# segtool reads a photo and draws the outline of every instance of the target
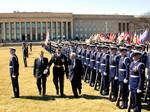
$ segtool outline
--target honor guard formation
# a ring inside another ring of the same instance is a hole
[[[69,41],[57,42],[52,41],[47,45],[41,45],[44,49],[43,51],[39,51],[39,56],[34,60],[33,74],[36,80],[37,87],[40,95],[46,95],[46,84],[47,78],[50,73],[50,68],[53,63],[53,82],[55,86],[56,91],[56,95],[60,95],[60,97],[65,97],[64,90],[64,79],[65,77],[70,80],[71,85],[73,94],[76,99],[81,95],[82,91],[82,80],[86,83],[96,91],[99,91],[100,95],[105,96],[112,102],[116,102],[116,106],[122,109],[126,109],[130,112],[132,110],[135,112],[141,112],[142,104],[143,102],[150,106],[150,53],[145,51],[146,47],[144,44],[137,45],[131,44],[119,44],[111,42],[104,42],[89,44],[82,42]],[[12,83],[14,95],[17,98],[19,98],[19,86],[18,82],[19,70],[19,64],[17,56],[15,53],[15,48],[10,48],[10,72]],[[28,49],[28,45],[23,42],[22,47],[24,66],[27,67]],[[44,57],[44,50],[48,51],[51,55],[51,59]],[[32,43],[30,43],[30,53],[32,50]]]

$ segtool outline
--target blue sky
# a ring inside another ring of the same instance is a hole
[[[4,12],[23,11],[34,11],[53,12],[71,12],[75,14],[118,14],[135,15],[139,15],[146,12],[150,11],[150,0],[0,0],[0,12]]]

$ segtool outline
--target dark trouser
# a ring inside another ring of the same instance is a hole
[[[95,82],[96,74],[96,69],[95,71],[92,67],[91,69],[90,76],[89,85],[93,87]]]
[[[128,83],[126,84],[122,81],[120,81],[119,84],[119,94],[120,92],[119,97],[122,98],[122,102],[123,102],[122,108],[127,108],[128,100]]]
[[[89,83],[90,75],[90,68],[91,67],[87,66],[85,72],[84,79],[85,83],[87,80]]]
[[[136,90],[132,90],[131,92],[130,90],[130,100],[129,105],[128,112],[130,112],[130,109],[133,108],[134,110],[134,112],[141,112],[141,93],[137,93],[137,91]]]
[[[100,72],[96,72],[96,76],[95,80],[94,89],[97,90],[100,88],[101,78],[101,73]]]
[[[71,82],[73,94],[74,94],[74,97],[78,97],[78,91],[80,95],[81,91],[81,80],[78,79],[74,80],[74,78]]]
[[[18,76],[14,77],[16,78],[11,77],[12,85],[13,89],[14,97],[18,98],[19,96],[19,89]]]
[[[46,91],[46,83],[47,77],[40,77],[42,78],[37,78],[37,85],[39,93],[40,94],[41,94],[41,90],[43,90],[42,96],[43,95],[45,95]],[[42,88],[41,86],[42,83]]]
[[[27,67],[27,59],[28,58],[24,57],[23,56],[24,66]]]
[[[100,92],[102,95],[108,95],[109,93],[109,78],[108,73],[105,77],[104,74],[101,78]]]
[[[118,80],[115,80],[113,76],[110,80],[110,85],[111,89],[110,90],[109,99],[112,101],[116,101],[118,93]]]
[[[53,81],[56,89],[57,95],[59,92],[59,88],[58,83],[59,81],[60,87],[60,95],[62,96],[64,93],[64,71],[63,67],[60,67],[56,68],[58,67],[53,67]]]
[[[144,101],[150,104],[150,79],[148,79],[147,82],[146,92],[144,100],[146,100]]]

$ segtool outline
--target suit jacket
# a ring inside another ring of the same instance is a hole
[[[75,63],[72,63],[72,60],[69,60],[69,66],[68,64],[69,72],[69,78],[71,81],[75,80],[73,81],[78,81],[79,80],[80,82],[81,78],[82,74],[83,76],[83,66],[81,60],[77,59],[75,59]]]
[[[43,73],[46,68],[47,68],[48,64],[48,59],[49,58],[43,57],[42,62],[40,58],[35,59],[34,63],[34,67],[33,72],[34,76],[38,77],[36,78],[47,77],[49,75],[49,69],[47,74],[45,74]]]

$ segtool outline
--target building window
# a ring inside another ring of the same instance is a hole
[[[32,22],[32,40],[36,40],[36,31],[35,26],[35,22]]]
[[[38,40],[41,40],[41,23],[39,22],[37,22],[37,36]]]
[[[16,39],[19,40],[20,40],[20,27],[19,22],[16,22]]]
[[[123,32],[125,32],[125,23],[123,23]]]
[[[62,27],[62,38],[65,39],[66,37],[66,22],[63,22]]]
[[[52,22],[52,33],[54,40],[56,37],[56,22]]]
[[[129,23],[127,23],[127,32],[129,32]]]
[[[118,29],[121,34],[121,23],[118,24]]]
[[[57,37],[58,38],[62,37],[61,36],[61,22],[58,22],[57,25],[57,34],[58,32]]]

